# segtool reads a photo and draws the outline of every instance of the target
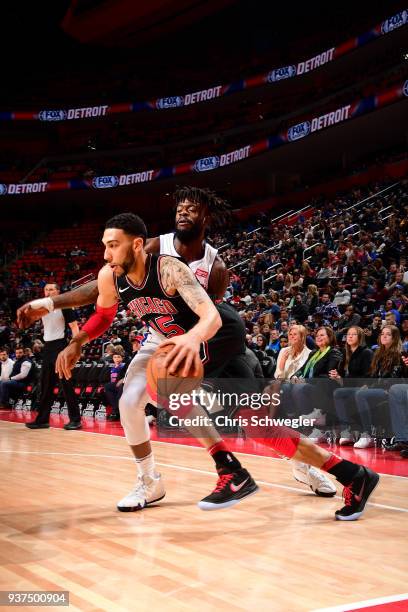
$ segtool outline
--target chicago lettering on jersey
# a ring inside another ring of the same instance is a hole
[[[177,309],[174,306],[169,300],[157,298],[145,297],[140,297],[134,299],[128,303],[128,308],[141,317],[148,314],[169,314],[173,315],[178,313]]]

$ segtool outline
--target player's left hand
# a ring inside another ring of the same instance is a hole
[[[192,334],[188,333],[168,339],[160,345],[160,348],[170,345],[174,345],[173,349],[168,353],[164,361],[164,367],[168,368],[170,374],[174,375],[179,367],[184,362],[183,368],[181,372],[181,377],[187,377],[192,367],[194,371],[194,376],[198,375],[201,361],[199,353],[201,341],[195,334]]]

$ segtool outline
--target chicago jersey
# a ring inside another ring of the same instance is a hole
[[[146,258],[145,277],[139,285],[135,284],[125,275],[118,277],[114,274],[114,280],[118,296],[128,309],[152,328],[168,338],[183,334],[190,330],[198,321],[198,317],[190,308],[179,294],[171,295],[167,294],[162,285],[160,274],[160,262],[163,256],[150,254]]]

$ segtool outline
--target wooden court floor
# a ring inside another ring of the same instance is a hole
[[[384,475],[363,518],[353,523],[333,521],[334,510],[342,504],[341,499],[318,498],[293,480],[287,461],[248,455],[238,456],[262,487],[259,493],[230,509],[213,512],[201,512],[195,503],[211,491],[216,480],[211,460],[202,449],[155,442],[154,449],[159,469],[165,478],[167,494],[161,504],[136,513],[119,513],[115,504],[133,485],[136,469],[123,438],[77,431],[69,432],[59,429],[30,431],[18,423],[0,422],[1,515],[0,526],[0,590],[69,590],[70,610],[103,611],[263,610],[303,612],[407,592],[408,564],[408,478]]]

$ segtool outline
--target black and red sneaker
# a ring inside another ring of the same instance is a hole
[[[368,468],[361,466],[359,470],[350,485],[344,487],[343,496],[345,504],[343,508],[335,512],[335,517],[337,520],[350,521],[357,520],[363,513],[364,509],[369,497],[373,492],[379,481],[379,475]]]
[[[219,478],[216,486],[212,493],[201,500],[198,504],[199,508],[206,511],[211,510],[215,510],[230,507],[238,503],[243,499],[257,492],[259,488],[247,470],[243,468],[238,469],[230,473],[226,468],[218,470]]]

